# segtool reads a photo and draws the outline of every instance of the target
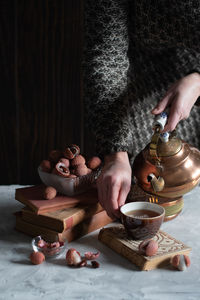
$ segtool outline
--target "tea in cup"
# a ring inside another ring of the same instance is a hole
[[[146,202],[132,202],[124,205],[120,207],[121,216],[121,220],[129,236],[130,236],[135,240],[142,240],[154,237],[159,230],[164,219],[165,213],[165,209],[161,206],[157,204]]]

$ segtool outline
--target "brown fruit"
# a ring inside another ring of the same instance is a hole
[[[49,160],[52,162],[57,163],[62,156],[62,152],[59,150],[52,150],[49,154]]]
[[[88,174],[92,173],[92,171],[89,167],[87,173]]]
[[[101,159],[98,157],[95,156],[93,157],[90,159],[89,159],[87,164],[88,168],[92,169],[93,170],[99,167],[101,163]]]
[[[69,167],[70,164],[68,159],[66,158],[62,158],[58,161],[64,164],[66,168],[70,168]]]
[[[85,163],[85,158],[81,155],[77,155],[76,157],[71,160],[71,166],[74,167],[78,165],[84,165]]]
[[[87,252],[85,252],[84,257],[89,260],[93,260],[98,258],[100,254],[100,253],[98,250],[96,253],[89,251]]]
[[[50,186],[49,186],[45,188],[44,191],[43,195],[44,199],[49,200],[50,200],[56,197],[57,192],[55,188]]]
[[[80,267],[84,267],[87,266],[87,260],[85,259],[83,259],[79,264],[78,266]]]
[[[43,253],[41,252],[35,252],[35,251],[31,253],[30,258],[30,259],[32,263],[33,264],[37,265],[42,263],[45,259],[45,257]]]
[[[100,266],[100,264],[96,261],[91,261],[91,264],[92,268],[99,268]]]
[[[88,169],[86,165],[78,165],[74,170],[74,174],[78,176],[83,176],[88,174]]]
[[[41,168],[43,172],[45,172],[50,173],[51,171],[52,165],[51,167],[51,162],[48,160],[43,160],[40,165]]]
[[[78,155],[80,154],[80,149],[77,145],[73,144],[71,145],[64,150],[63,153],[64,157],[68,159],[72,159]]]
[[[182,255],[175,255],[171,260],[171,265],[177,269],[181,271],[183,271],[191,265],[190,257],[186,255],[180,254]]]
[[[152,256],[156,254],[158,249],[158,243],[156,241],[152,240],[145,240],[140,243],[139,248],[140,253],[141,253],[147,256]]]
[[[69,168],[65,166],[65,164],[61,162],[58,162],[52,172],[54,174],[64,177],[68,177],[70,174]]]
[[[78,177],[74,174],[71,174],[70,173],[69,178],[76,178]]]

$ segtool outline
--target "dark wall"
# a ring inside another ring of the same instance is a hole
[[[42,159],[46,158],[51,149],[62,149],[70,143],[78,143],[83,150],[83,119],[81,93],[81,77],[80,72],[82,48],[82,14],[83,7],[82,0],[0,0],[0,38],[1,42],[0,51],[0,96],[1,101],[0,118],[1,122],[0,129],[0,184],[33,184],[38,182],[37,167]]]

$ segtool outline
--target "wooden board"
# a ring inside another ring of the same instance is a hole
[[[16,189],[15,198],[15,199],[29,207],[37,214],[56,210],[68,207],[74,207],[80,203],[85,204],[93,203],[93,204],[98,202],[97,190],[95,189],[88,190],[88,191],[82,194],[74,196],[71,197],[62,195],[58,195],[54,198],[50,200],[44,200],[42,196],[43,194],[44,185],[39,185],[35,186],[23,188],[20,188]]]
[[[186,245],[182,242],[178,240],[166,233],[160,230],[153,239],[157,241],[159,247],[157,252],[154,256],[150,257],[140,254],[138,247],[141,242],[140,240],[136,241],[129,238],[123,226],[119,225],[114,227],[104,228],[99,233],[98,239],[112,249],[121,255],[125,257],[130,261],[138,266],[142,270],[150,270],[161,267],[165,265],[169,264],[170,260],[174,255],[179,254],[184,254],[188,255],[192,249]]]

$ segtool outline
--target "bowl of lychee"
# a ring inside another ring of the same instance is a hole
[[[38,168],[38,172],[41,180],[45,185],[55,188],[57,192],[68,196],[72,196],[83,192],[92,187],[101,171],[101,160],[97,155],[87,159],[80,153],[80,146],[73,144],[68,146],[63,150],[54,150],[50,151],[47,159],[42,160]]]
[[[40,264],[44,259],[44,257],[48,258],[52,258],[59,255],[64,252],[65,247],[65,243],[60,241],[49,241],[43,237],[41,236],[37,236],[32,239],[32,247],[34,252],[32,255],[31,259],[32,259],[34,264]]]

